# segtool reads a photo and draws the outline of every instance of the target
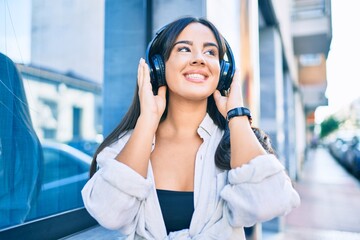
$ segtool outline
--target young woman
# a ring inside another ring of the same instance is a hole
[[[268,154],[259,141],[251,128],[249,112],[243,106],[241,83],[241,74],[236,70],[227,95],[223,96],[217,88],[223,73],[223,57],[227,51],[225,41],[213,24],[202,18],[185,17],[177,20],[166,26],[149,46],[149,60],[156,54],[163,63],[151,70],[151,79],[148,65],[141,59],[138,68],[138,88],[132,105],[121,123],[105,140],[95,155],[91,172],[92,176],[82,191],[85,206],[91,215],[104,227],[119,230],[125,239],[244,239],[244,227],[285,214],[298,205],[300,200],[282,166],[273,154]],[[165,85],[160,82],[158,90],[154,79],[166,81]],[[159,76],[158,68],[164,68],[163,76]]]

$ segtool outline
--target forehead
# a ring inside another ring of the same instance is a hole
[[[216,40],[215,36],[211,29],[204,25],[200,23],[191,23],[182,30],[178,36],[176,40],[200,40],[206,42],[212,42],[217,43]]]

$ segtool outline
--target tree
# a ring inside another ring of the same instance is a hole
[[[341,123],[341,122],[334,117],[335,116],[330,116],[322,122],[321,121],[320,127],[321,125],[320,138],[323,138],[330,134],[332,132],[338,129]]]

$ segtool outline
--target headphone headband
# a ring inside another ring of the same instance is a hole
[[[158,37],[168,26],[168,24],[164,26],[159,29],[155,34],[155,35],[149,43],[146,50],[145,60],[148,65],[150,63],[149,58],[151,48],[153,44]]]

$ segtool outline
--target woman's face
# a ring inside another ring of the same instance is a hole
[[[204,25],[199,23],[191,23],[180,33],[175,42],[171,51],[169,58],[166,62],[166,79],[170,95],[174,94],[187,99],[198,100],[206,99],[215,91],[218,84],[220,71],[219,56],[219,46],[212,31]]]

